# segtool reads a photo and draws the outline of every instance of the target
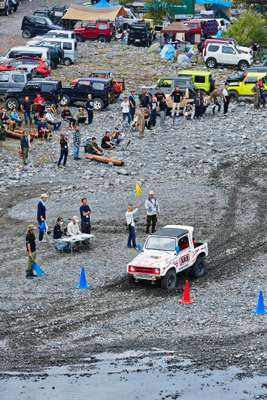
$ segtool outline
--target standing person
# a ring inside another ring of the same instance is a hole
[[[93,122],[93,117],[94,103],[92,97],[92,95],[90,94],[88,94],[88,99],[86,103],[85,104],[85,108],[87,112],[88,118],[88,125],[91,125]]]
[[[63,159],[63,167],[67,166],[66,165],[68,154],[68,139],[64,134],[60,134],[60,142],[59,140],[60,146],[60,156],[57,165],[59,167],[61,166],[61,162]]]
[[[136,124],[139,134],[139,138],[142,139],[144,138],[145,122],[145,113],[144,108],[139,107],[137,110],[136,115]]]
[[[33,225],[29,225],[27,230],[26,239],[26,250],[28,258],[27,265],[26,274],[26,278],[31,278],[35,276],[33,272],[33,265],[36,261],[36,250],[35,233],[36,227]]]
[[[41,95],[39,92],[33,101],[34,109],[34,111],[39,113],[40,117],[43,117],[45,108],[46,101],[45,100]]]
[[[254,94],[254,107],[255,109],[259,109],[260,108],[260,104],[261,96],[260,89],[257,83],[256,83],[254,87],[253,86],[252,91]]]
[[[129,233],[128,238],[127,246],[128,248],[132,248],[132,247],[136,249],[136,234],[134,216],[136,212],[137,212],[139,207],[135,207],[135,209],[132,204],[129,204],[126,211],[125,215]]]
[[[150,227],[152,223],[152,232],[153,234],[156,230],[156,226],[160,210],[158,200],[156,199],[153,191],[150,191],[148,197],[149,198],[145,201],[146,215],[147,213],[146,233],[149,234],[150,232]]]
[[[180,105],[181,99],[181,94],[178,86],[176,86],[174,91],[171,94],[172,101],[173,101],[172,112],[173,124],[175,119],[176,114],[179,118]]]
[[[265,87],[263,79],[262,78],[258,80],[257,85],[259,87],[260,95],[260,102],[263,106],[264,108],[266,104],[265,91]]]
[[[150,111],[150,123],[152,128],[156,126],[157,110],[158,104],[157,99],[154,95],[152,98],[152,99]]]
[[[20,144],[22,155],[23,163],[26,165],[28,162],[28,158],[30,147],[30,140],[29,136],[25,130],[24,129],[23,134],[20,140]]]
[[[81,221],[81,229],[82,233],[90,234],[91,232],[91,220],[90,218],[91,214],[91,210],[89,206],[88,207],[88,202],[87,198],[82,198],[81,201],[80,211]]]
[[[227,114],[230,101],[230,97],[227,89],[225,85],[222,91],[223,101],[224,110],[224,114]]]
[[[129,110],[130,112],[131,121],[133,121],[135,116],[136,108],[135,91],[133,90],[131,90],[128,100],[129,100],[129,104],[130,108]]]
[[[167,108],[166,98],[162,96],[160,99],[158,106],[159,110],[160,118],[160,126],[163,127],[165,123]]]
[[[28,123],[30,124],[28,125],[32,125],[32,115],[31,117],[32,109],[32,104],[28,96],[25,96],[23,101],[21,105],[21,109],[23,113],[24,117],[24,122],[27,127]]]
[[[37,219],[39,227],[39,241],[42,241],[44,237],[45,232],[47,231],[46,216],[46,203],[48,199],[48,195],[44,193],[40,197],[40,199],[37,206]]]
[[[127,97],[124,97],[124,99],[121,104],[122,114],[123,118],[123,122],[127,121],[128,126],[131,122],[130,109],[130,103]]]
[[[79,126],[76,125],[74,128],[73,135],[73,159],[76,160],[80,160],[79,154],[80,150],[81,139],[81,135],[80,131]]]
[[[144,89],[142,89],[142,91],[139,97],[140,105],[140,107],[146,108],[148,107],[150,102],[150,98],[148,92]]]

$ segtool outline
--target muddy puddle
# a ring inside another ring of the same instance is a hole
[[[53,367],[37,373],[8,373],[2,374],[0,382],[0,400],[41,400],[45,399],[68,400],[96,399],[101,400],[154,400],[172,399],[191,400],[242,400],[267,399],[267,376],[256,376],[237,368],[229,368],[225,370],[192,370],[190,360],[182,359],[177,354],[159,350],[149,352],[125,352],[121,354],[109,353],[98,354],[87,359],[80,365],[64,367]]]

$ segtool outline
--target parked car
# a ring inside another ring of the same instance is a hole
[[[190,28],[190,32],[186,32],[186,40],[192,43],[193,43],[197,42],[196,38],[204,37],[206,38],[210,36],[215,35],[218,31],[218,22],[214,19],[205,20],[203,19],[190,19],[192,20],[188,20],[184,21],[184,24]]]
[[[125,89],[125,83],[124,79],[118,79],[113,77],[113,75],[112,71],[104,70],[97,70],[95,71],[90,73],[88,77],[88,78],[92,78],[111,79],[112,81],[112,88],[115,95],[116,96],[118,97]],[[71,86],[75,86],[77,82],[80,79],[75,79],[70,82]]]
[[[266,61],[266,66],[262,65],[255,65],[247,69],[247,72],[261,72],[265,73],[263,72],[267,73],[267,63]]]
[[[26,72],[31,73],[32,77],[39,76],[48,77],[50,74],[50,69],[49,69],[47,64],[43,60],[35,58],[19,58],[15,59],[11,59],[7,64],[1,65],[0,66],[0,71],[17,70]]]
[[[179,77],[192,77],[192,80],[195,88],[202,91],[206,93],[209,93],[214,90],[215,86],[215,81],[212,76],[211,72],[203,70],[180,70],[178,71],[177,72]]]
[[[33,12],[33,14],[34,16],[45,17],[49,18],[54,24],[60,25],[61,23],[61,19],[64,15],[67,10],[67,7],[65,6],[53,6],[53,7],[46,9],[38,9]]]
[[[115,19],[115,24],[117,28],[127,29],[130,26],[134,23],[138,23],[138,19],[129,8],[124,8],[127,12],[128,15],[126,16],[120,16]]]
[[[209,43],[207,47],[203,53],[204,60],[208,68],[215,68],[219,65],[235,66],[239,68],[239,70],[243,71],[247,69],[253,62],[253,55],[245,53],[241,53],[232,45],[224,43]]]
[[[137,23],[133,23],[129,28],[128,41],[128,45],[140,45],[144,47],[149,47],[152,43],[153,39],[153,35],[150,28],[148,24],[144,22],[139,22]]]
[[[67,66],[72,64],[76,62],[78,58],[77,42],[76,39],[54,38],[45,38],[44,40],[40,42],[40,45],[45,46],[48,44],[50,46],[54,46],[60,49],[61,49],[61,53],[60,62],[61,63]]]
[[[32,75],[31,74],[27,72],[19,71],[13,70],[15,71],[9,71],[1,72],[0,75],[0,96],[2,96],[6,94],[9,89],[12,89],[23,88],[28,81],[32,79]]]
[[[44,36],[44,37],[49,38],[54,38],[71,39],[76,39],[76,35],[74,31],[70,30],[49,30]]]
[[[263,79],[264,83],[265,94],[267,97],[267,74],[265,73],[252,72],[244,74],[243,78],[240,82],[239,80],[235,82],[230,82],[227,84],[227,88],[230,96],[235,99],[237,99],[241,96],[253,96],[254,94],[253,89],[256,83],[259,79]]]
[[[22,36],[25,38],[30,38],[37,35],[43,35],[49,31],[51,30],[55,30],[62,29],[61,26],[53,24],[53,23],[49,18],[36,16],[32,15],[34,16],[27,17],[29,16],[24,16],[21,27],[22,32]]]
[[[46,62],[49,67],[51,66],[51,51],[49,48],[45,47],[37,47],[17,46],[19,47],[14,47],[8,50],[4,57],[0,57],[0,62],[3,61],[3,62],[7,61],[11,59],[15,59],[24,57],[37,58],[41,59]]]
[[[159,282],[162,289],[172,290],[176,287],[177,281],[177,274],[183,271],[187,270],[196,278],[202,277],[206,271],[206,258],[208,255],[208,243],[196,242],[193,235],[194,228],[190,226],[174,225],[167,225],[154,234],[148,236],[145,242],[142,252],[136,256],[133,260],[128,263],[127,268],[128,279],[131,284],[141,281]]]
[[[6,93],[4,98],[7,109],[11,110],[11,109],[19,107],[23,100],[26,95],[32,100],[36,97],[38,93],[42,94],[42,95],[48,103],[56,103],[60,102],[62,95],[62,88],[61,81],[56,80],[42,79],[33,79],[26,83],[23,87],[10,89]]]
[[[50,42],[44,41],[41,40],[40,43],[38,43],[34,45],[29,44],[30,42],[29,43],[28,41],[26,45],[31,48],[31,47],[38,48],[45,48],[49,49],[50,57],[50,65],[51,69],[55,69],[60,64],[62,64],[64,56],[64,53],[59,46],[55,44],[51,44]]]
[[[206,39],[203,45],[203,51],[205,56],[205,50],[207,47],[209,43],[224,43],[232,45],[240,52],[247,53],[253,55],[253,52],[251,48],[249,47],[240,46],[236,41],[235,39],[229,38],[208,38],[210,39]]]
[[[8,15],[13,13],[13,12],[17,11],[17,9],[19,4],[19,0],[4,0],[0,1],[0,14],[2,14],[8,16]]]
[[[176,76],[172,77],[166,76],[167,77],[163,77],[158,80],[156,85],[147,86],[143,88],[153,95],[157,92],[159,91],[163,93],[168,97],[174,91],[175,87],[179,87],[181,93],[184,94],[187,89],[188,89],[190,97],[194,97],[196,92],[192,77],[190,76]]]
[[[84,22],[78,23],[77,27],[75,27],[74,32],[75,33],[77,38],[82,41],[89,40],[97,40],[100,42],[110,42],[114,36],[115,34],[115,29],[113,23],[108,21],[92,21],[88,22]]]
[[[63,87],[62,92],[62,98],[60,102],[62,106],[73,104],[77,102],[86,102],[88,98],[88,94],[91,94],[94,102],[94,106],[95,110],[99,111],[104,109],[111,103],[115,102],[117,97],[114,93],[112,85],[113,84],[112,79],[92,78],[82,78],[76,81],[76,85],[68,87]]]

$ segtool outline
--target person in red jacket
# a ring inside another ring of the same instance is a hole
[[[41,117],[42,115],[43,117],[46,102],[44,98],[40,95],[42,94],[37,94],[36,98],[33,101],[33,103],[35,111],[39,113]]]

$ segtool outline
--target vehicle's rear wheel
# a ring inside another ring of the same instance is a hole
[[[103,110],[104,106],[104,104],[103,100],[99,98],[95,98],[94,100],[93,98],[94,106],[94,110],[99,111]]]
[[[72,62],[70,58],[64,58],[63,62],[65,66],[67,66],[71,65]]]
[[[132,286],[132,284],[133,286],[136,282],[133,275],[129,274],[128,274],[127,278],[128,282],[128,284]]]
[[[238,66],[239,70],[244,71],[246,71],[249,66],[249,63],[245,60],[241,60],[238,64]]]
[[[23,30],[22,35],[23,38],[31,38],[31,36],[32,36],[30,31],[28,30]]]
[[[201,256],[203,257],[198,257],[194,265],[192,266],[191,271],[192,276],[193,276],[196,278],[202,277],[206,272],[206,264],[205,257]]]
[[[70,97],[68,95],[64,94],[61,99],[60,101],[60,105],[62,106],[66,106],[70,104]]]
[[[168,271],[165,276],[161,278],[161,288],[163,289],[172,290],[176,287],[177,279],[176,271],[173,269],[172,269]]]
[[[216,59],[211,57],[210,59],[209,57],[206,61],[206,66],[209,68],[215,68],[217,67],[217,63]]]
[[[104,36],[100,36],[98,39],[98,42],[105,43],[106,42],[106,38]]]
[[[11,98],[13,97],[9,98],[6,101],[6,105],[7,109],[11,110],[15,108],[17,109],[19,105],[18,100],[15,98]]]

